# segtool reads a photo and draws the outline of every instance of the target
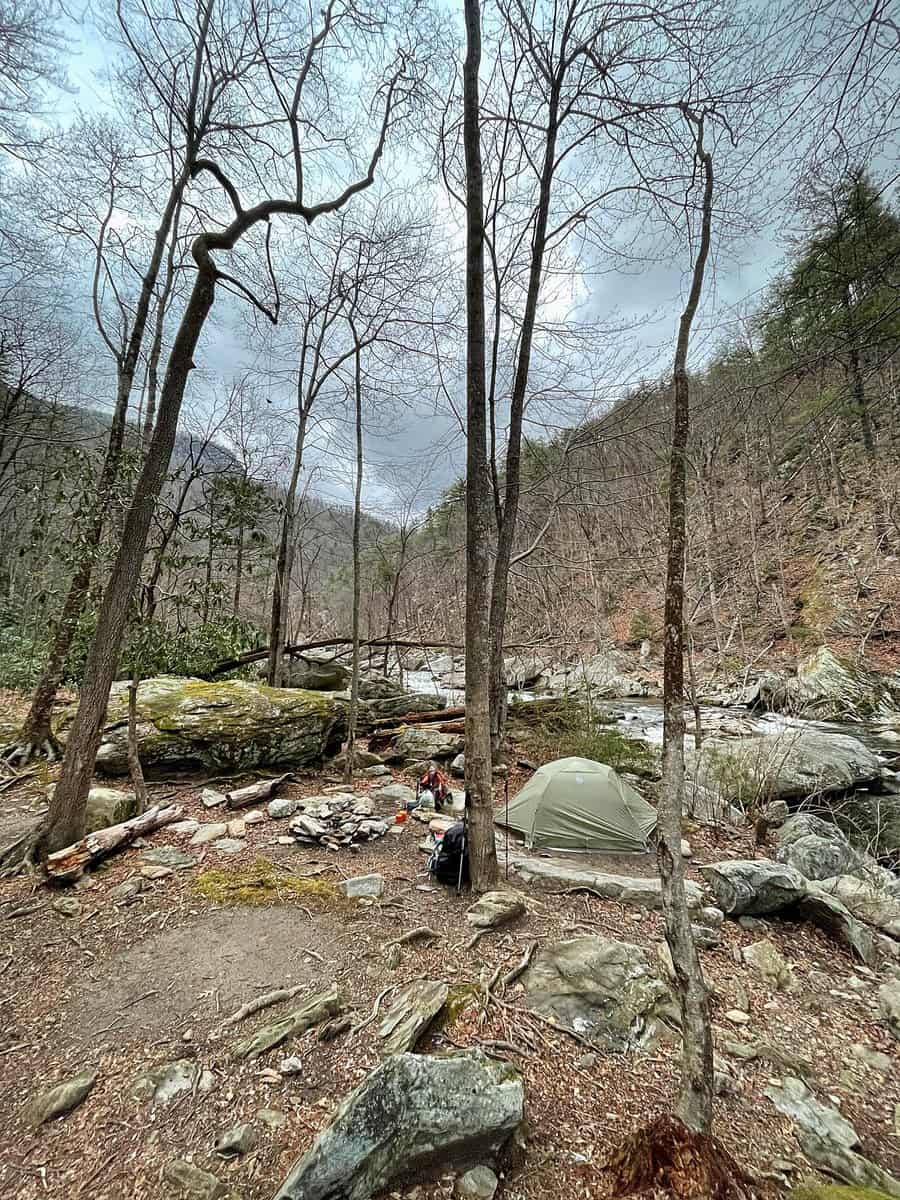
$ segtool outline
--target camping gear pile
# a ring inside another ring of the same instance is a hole
[[[524,836],[526,848],[603,853],[646,853],[650,850],[649,840],[657,824],[657,812],[609,766],[587,759],[572,757],[550,762],[539,768],[496,819],[497,823]]]
[[[312,803],[305,802],[299,812],[290,820],[289,829],[293,839],[297,844],[314,845],[318,844],[333,850],[382,837],[388,832],[389,822],[374,816],[374,806],[370,800],[347,794],[339,794],[325,799],[319,798]]]

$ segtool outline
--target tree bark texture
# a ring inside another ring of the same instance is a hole
[[[491,767],[490,658],[490,575],[491,493],[487,454],[484,270],[484,212],[480,130],[479,70],[481,58],[480,0],[464,0],[467,51],[464,66],[464,142],[466,177],[467,440],[466,512],[465,743],[465,778],[468,813],[471,886],[477,891],[488,890],[496,881],[498,873],[493,820],[493,793]]]
[[[682,1015],[682,1075],[677,1114],[691,1130],[708,1133],[712,1117],[713,1095],[713,1050],[707,992],[692,933],[684,886],[684,870],[681,848],[684,783],[684,587],[686,528],[686,459],[690,417],[687,363],[691,326],[698,306],[709,249],[713,184],[712,156],[702,148],[702,123],[698,123],[696,149],[704,177],[701,237],[687,303],[680,320],[673,371],[673,419],[670,461],[667,570],[665,602],[663,779],[658,810],[658,861],[662,885],[666,936],[671,955]]]
[[[361,498],[363,470],[362,382],[361,365],[361,348],[354,328],[353,334],[356,345],[354,365],[355,436],[356,440],[356,470],[352,534],[352,606],[351,629],[352,644],[350,701],[348,716],[348,734],[346,744],[344,779],[348,784],[353,780],[355,747],[359,705],[360,663],[360,596],[361,592],[360,557]]]

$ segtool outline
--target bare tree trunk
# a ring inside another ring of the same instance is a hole
[[[294,551],[294,536],[296,523],[297,493],[303,458],[308,411],[304,403],[300,405],[291,477],[286,497],[275,569],[270,620],[270,631],[267,682],[270,687],[278,687],[282,685],[283,656]]]
[[[76,841],[82,834],[86,799],[99,746],[111,686],[118,664],[131,600],[138,583],[150,524],[172,453],[185,386],[193,366],[197,342],[214,300],[215,278],[211,269],[200,267],[173,346],[163,386],[155,428],[125,522],[120,549],[98,612],[97,630],[87,659],[78,709],[69,732],[61,777],[52,797],[45,841],[47,850],[54,851]]]
[[[351,626],[352,646],[350,703],[348,717],[348,734],[346,744],[344,779],[347,784],[351,783],[353,778],[356,734],[359,704],[360,661],[360,597],[361,587],[360,564],[360,530],[363,465],[362,387],[361,366],[361,346],[351,321],[355,343],[354,383],[356,452],[356,471],[352,533],[352,613]]]
[[[127,755],[129,771],[137,802],[137,813],[144,813],[148,807],[148,795],[139,755],[139,747],[137,733],[137,698],[141,672],[136,664],[128,689],[128,722]]]
[[[687,303],[680,321],[673,372],[673,423],[670,466],[667,572],[665,606],[663,779],[658,810],[658,861],[662,884],[666,936],[671,955],[682,1014],[682,1076],[677,1115],[692,1130],[707,1134],[711,1125],[713,1098],[713,1050],[707,992],[692,933],[684,886],[684,870],[681,848],[684,776],[684,581],[686,550],[686,457],[689,427],[689,388],[687,364],[691,325],[698,306],[709,249],[713,182],[712,155],[704,150],[702,117],[696,124],[696,152],[705,172],[701,238]]]
[[[466,531],[466,619],[465,644],[466,706],[465,731],[465,778],[469,819],[470,870],[473,888],[483,892],[496,882],[498,872],[494,832],[491,757],[489,584],[490,578],[491,490],[487,456],[484,271],[484,210],[480,134],[479,71],[481,56],[480,0],[464,0],[467,52],[464,67],[464,141],[466,177],[467,422]]]
[[[887,550],[887,524],[880,490],[878,457],[873,428],[860,361],[857,332],[851,315],[850,296],[845,292],[843,302],[848,338],[848,367],[855,410],[859,419],[870,482],[873,489],[873,520],[876,544],[883,551]]]

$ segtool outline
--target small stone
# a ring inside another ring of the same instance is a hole
[[[765,922],[753,916],[739,916],[737,920],[738,925],[745,930],[751,932],[763,932],[768,928]]]
[[[237,818],[227,822],[227,834],[229,838],[241,838],[245,835],[246,829],[246,823],[245,819]]]
[[[681,838],[681,854],[683,858],[688,859],[692,858],[692,849],[690,843],[687,839]]]
[[[176,869],[186,869],[196,865],[196,859],[173,846],[161,846],[143,851],[141,855],[142,862],[154,865],[158,865]]]
[[[200,822],[193,819],[187,819],[170,824],[167,828],[171,832],[183,835],[192,835],[197,832],[200,827]]]
[[[147,865],[141,867],[141,875],[146,879],[153,881],[161,880],[173,874],[172,868],[165,866],[159,866]]]
[[[73,897],[67,897],[63,896],[54,900],[51,907],[56,912],[62,916],[69,918],[73,918],[79,916],[82,910],[81,902]]]
[[[384,893],[386,881],[382,875],[372,874],[352,878],[339,882],[337,886],[348,898],[357,899],[365,897],[380,898]]]
[[[66,1114],[83,1102],[91,1091],[96,1081],[98,1073],[89,1069],[76,1075],[32,1099],[25,1111],[25,1121],[35,1127]]]
[[[291,1056],[283,1059],[279,1065],[279,1071],[281,1075],[294,1076],[301,1074],[303,1071],[303,1063],[302,1059],[296,1056]]]
[[[255,1115],[257,1120],[266,1127],[272,1129],[278,1129],[283,1127],[287,1122],[287,1118],[281,1111],[265,1108],[260,1108]]]
[[[282,845],[296,845],[298,840],[291,836],[281,835],[277,839],[277,844]]]
[[[466,1200],[493,1200],[499,1181],[493,1170],[486,1166],[480,1165],[471,1169],[457,1179],[455,1187],[455,1195]]]
[[[257,1132],[251,1123],[242,1123],[220,1134],[215,1143],[215,1149],[217,1153],[224,1157],[246,1154],[257,1142]]]
[[[796,985],[794,974],[790,965],[774,943],[767,938],[750,945],[743,950],[743,957],[745,962],[763,982],[768,984],[778,991],[791,991]]]
[[[223,822],[216,822],[200,826],[191,839],[189,844],[192,846],[202,846],[214,841],[219,838],[223,837],[227,834],[228,828],[227,823]]]
[[[525,914],[526,906],[521,897],[512,893],[497,890],[483,894],[466,912],[466,922],[477,928],[494,928],[512,921]]]
[[[750,1017],[747,1012],[737,1009],[733,1009],[725,1012],[725,1018],[734,1024],[739,1025],[747,1025],[750,1021]]]
[[[227,1195],[228,1190],[225,1184],[215,1176],[184,1160],[173,1160],[164,1168],[164,1178],[182,1194],[194,1200],[220,1200]]]
[[[390,769],[385,764],[377,764],[364,769],[360,772],[363,776],[373,778],[388,776],[391,774]]]
[[[143,881],[140,876],[134,876],[125,880],[110,891],[110,898],[118,902],[126,902],[135,898],[140,894],[143,885]]]
[[[250,810],[244,814],[243,821],[245,826],[252,826],[264,822],[267,816],[260,810]]]
[[[886,1075],[891,1070],[892,1062],[890,1057],[861,1043],[857,1043],[851,1046],[851,1054],[866,1067]]]
[[[235,854],[243,850],[245,846],[245,842],[239,839],[228,837],[224,837],[218,839],[212,843],[212,848],[220,853]]]
[[[189,1042],[193,1040],[193,1030],[188,1028],[182,1035],[182,1041]]]
[[[576,1062],[576,1066],[581,1070],[588,1071],[595,1067],[599,1057],[596,1053],[586,1053],[579,1057]]]
[[[189,1059],[182,1059],[155,1067],[136,1077],[132,1085],[131,1094],[134,1099],[155,1104],[168,1104],[182,1094],[192,1091],[199,1078],[199,1067]]]
[[[299,801],[295,799],[283,798],[277,798],[270,801],[267,807],[268,816],[273,819],[281,819],[293,816],[297,811],[299,807]]]
[[[217,807],[226,803],[226,795],[211,788],[204,788],[201,792],[200,797],[202,804],[207,808]]]

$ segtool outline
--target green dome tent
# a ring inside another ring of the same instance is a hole
[[[511,802],[497,822],[525,836],[526,847],[570,851],[621,852],[647,852],[649,835],[656,828],[657,812],[609,766],[584,758],[570,757],[548,763],[539,768]]]

